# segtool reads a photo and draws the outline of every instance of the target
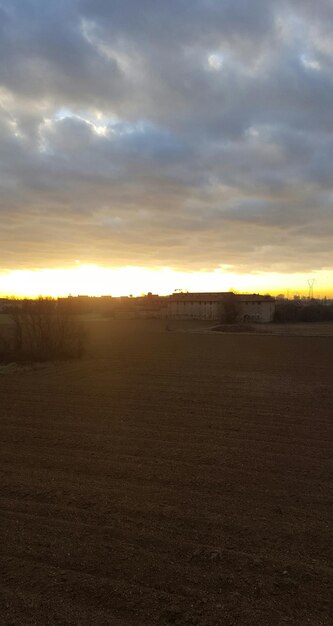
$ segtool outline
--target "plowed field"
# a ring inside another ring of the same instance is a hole
[[[168,624],[296,626],[331,624],[332,564],[330,560],[330,534],[332,485],[333,338],[206,334],[167,332],[159,322],[119,321],[92,322],[89,353],[83,360],[10,373],[0,376],[1,493],[0,508],[1,543],[0,620],[2,625],[31,624],[130,625]]]

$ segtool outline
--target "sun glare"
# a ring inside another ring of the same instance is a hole
[[[200,292],[236,290],[240,292],[281,293],[292,296],[294,293],[306,295],[308,290],[307,280],[309,275],[297,274],[282,275],[277,273],[237,274],[222,268],[211,271],[182,272],[167,268],[158,268],[154,269],[137,267],[106,268],[93,265],[80,265],[77,259],[75,267],[64,269],[14,270],[0,275],[0,296],[32,297],[45,296],[58,297],[72,295],[87,295],[92,296],[109,295],[118,296],[131,294],[136,296],[150,291],[162,295],[170,294],[177,289]],[[331,295],[333,280],[332,272],[317,272],[310,275],[315,279],[316,295]]]

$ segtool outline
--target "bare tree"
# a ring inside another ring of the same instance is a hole
[[[85,334],[83,328],[78,319],[67,311],[59,308],[56,300],[41,298],[34,301],[29,300],[18,302],[13,306],[10,312],[10,317],[13,324],[13,332],[11,344],[11,359],[16,360],[36,360],[40,361],[73,358],[82,356],[85,344]]]
[[[230,292],[224,296],[223,300],[221,322],[228,324],[233,324],[237,321],[239,314],[239,308],[237,300],[236,293]]]

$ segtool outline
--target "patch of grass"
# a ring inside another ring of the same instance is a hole
[[[254,332],[257,330],[253,325],[245,324],[220,324],[210,329],[217,332],[236,333],[244,333]]]

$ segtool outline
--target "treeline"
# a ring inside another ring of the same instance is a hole
[[[36,300],[16,302],[7,312],[9,316],[9,325],[1,327],[0,342],[0,362],[45,361],[76,358],[83,356],[86,340],[85,331],[79,320],[63,308],[59,307],[56,300],[40,298]]]
[[[274,317],[274,322],[281,323],[313,322],[324,322],[333,321],[333,305],[327,305],[313,301],[308,303],[295,302],[291,301],[284,302],[277,302]]]

